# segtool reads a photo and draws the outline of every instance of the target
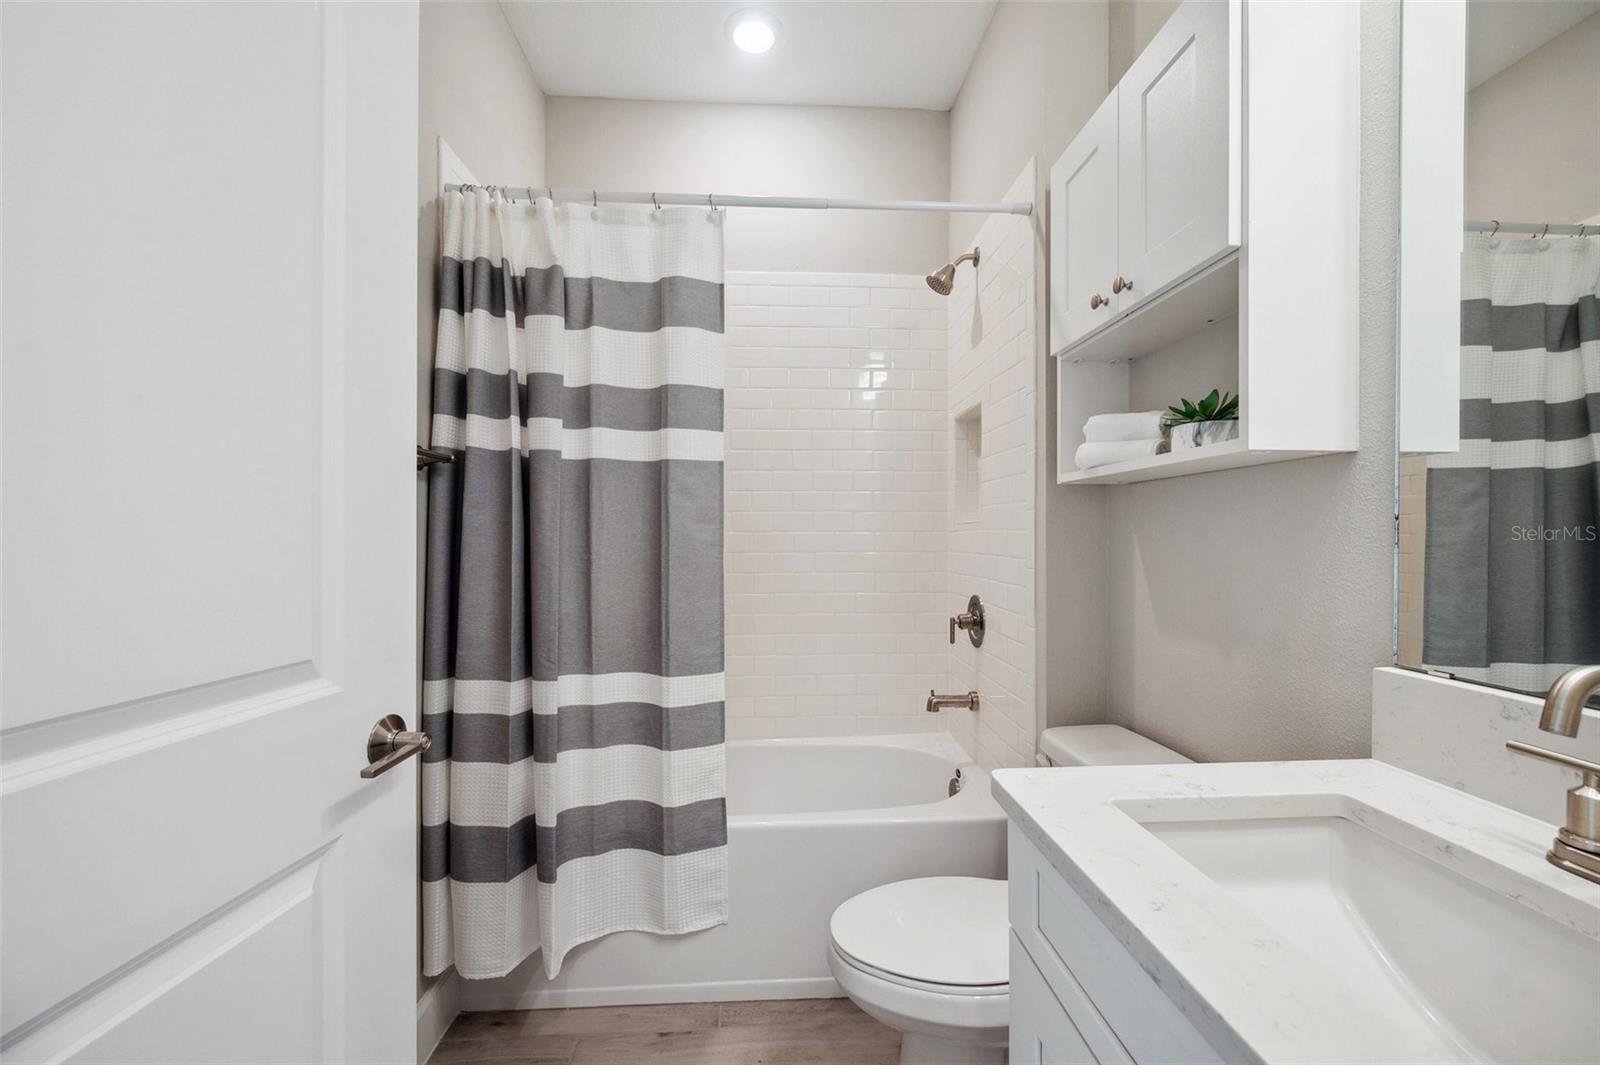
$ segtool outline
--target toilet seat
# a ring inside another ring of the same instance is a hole
[[[973,877],[930,877],[897,882],[871,889],[839,905],[830,922],[830,942],[842,961],[867,974],[900,986],[948,995],[1004,995],[1009,989],[1007,882]]]
[[[993,1039],[1003,1043],[1009,1023],[1009,985],[981,989],[967,988],[955,994],[949,987],[934,985],[913,986],[903,979],[893,980],[857,967],[834,948],[829,951],[830,970],[841,987],[865,1012],[900,1030],[935,1035],[953,1041]]]
[[[952,985],[920,980],[891,972],[869,964],[851,955],[834,942],[831,946],[833,951],[843,963],[867,976],[913,990],[942,995],[963,996],[1008,995],[1009,983],[977,985]]]

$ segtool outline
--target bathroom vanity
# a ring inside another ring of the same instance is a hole
[[[1008,770],[994,774],[994,793],[1010,817],[1011,1057],[1012,1062],[1592,1061],[1600,1036],[1594,1005],[1594,975],[1600,971],[1600,888],[1545,862],[1550,824],[1379,761],[1342,761]]]

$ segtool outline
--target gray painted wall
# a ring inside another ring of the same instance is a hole
[[[881,108],[689,103],[553,97],[548,100],[548,180],[552,185],[637,190],[899,199],[945,199],[949,190],[949,118],[944,112]],[[838,211],[746,210],[732,213],[725,230],[726,268],[732,270],[930,273],[945,262],[945,221],[937,214]]]
[[[1115,85],[1182,0],[1112,0],[1109,4],[1109,39],[1108,88]]]
[[[1466,211],[1469,218],[1545,222],[1580,222],[1600,214],[1600,13],[1577,24],[1470,91],[1467,98]]]
[[[949,193],[953,200],[994,200],[1005,191],[1030,156],[1038,158],[1041,189],[1047,181],[1049,168],[1106,94],[1107,6],[1099,3],[1044,3],[1001,0],[950,113]],[[964,250],[984,220],[980,215],[951,215],[948,219],[950,252]]]

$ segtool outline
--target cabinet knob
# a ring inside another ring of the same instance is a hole
[[[1112,289],[1113,293],[1119,294],[1124,291],[1132,291],[1134,287],[1131,282],[1127,281],[1119,275],[1112,283]]]
[[[1109,304],[1109,301],[1097,293],[1092,295],[1089,304],[1092,310],[1098,309],[1102,306]]]

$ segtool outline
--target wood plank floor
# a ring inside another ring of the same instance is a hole
[[[900,1033],[867,1016],[846,998],[607,1007],[463,1014],[455,1021],[429,1061],[429,1065],[811,1065],[896,1065],[899,1053]]]

